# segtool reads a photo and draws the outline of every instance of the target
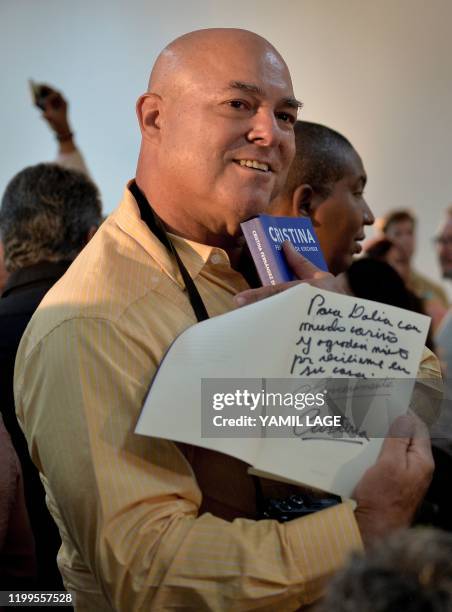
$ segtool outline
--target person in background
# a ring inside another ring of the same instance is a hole
[[[315,612],[449,612],[452,608],[452,534],[440,530],[416,528],[395,533],[387,539],[377,544],[363,555],[354,554],[345,568],[338,573],[329,585],[326,596],[320,605],[315,608]]]
[[[248,301],[270,295],[274,287],[251,290],[240,268],[241,242],[240,223],[254,214],[267,212],[271,201],[281,189],[294,154],[294,125],[299,104],[295,98],[287,65],[272,45],[255,33],[233,29],[207,29],[182,36],[164,49],[153,68],[147,92],[140,97],[136,107],[142,135],[136,178],[125,189],[123,201],[57,285],[45,297],[26,332],[18,352],[15,377],[16,410],[44,479],[63,538],[61,565],[67,587],[74,595],[76,609],[132,611],[147,609],[237,610],[241,609],[294,610],[317,599],[327,578],[345,559],[349,551],[408,523],[431,478],[432,466],[429,442],[417,433],[418,424],[402,418],[403,438],[387,438],[380,459],[362,478],[356,489],[356,511],[347,502],[283,525],[273,520],[256,521],[256,492],[245,463],[208,449],[137,435],[134,431],[148,387],[172,341],[183,331],[200,320],[232,310],[235,297]],[[199,294],[196,310],[192,307],[173,256],[159,240],[152,209],[180,257]],[[301,280],[307,276],[314,285],[335,289],[338,283],[332,275],[318,270],[297,253],[288,254],[289,262]]]
[[[68,111],[68,103],[63,94],[55,89],[51,86],[45,84],[45,88],[51,92],[43,99],[44,108],[41,113],[41,117],[45,120],[54,134],[58,144],[57,155],[54,162],[62,167],[78,171],[89,177],[89,173],[83,155],[76,145],[75,140],[74,133],[69,120]],[[9,275],[4,264],[4,249],[2,241],[0,239],[0,296]]]
[[[382,257],[372,257],[367,251],[367,256],[355,260],[345,273],[348,285],[352,294],[358,297],[394,306],[422,314],[425,314],[421,300],[415,294],[408,290],[402,278],[395,268]],[[430,329],[424,345],[434,352],[434,345]],[[377,249],[370,249],[374,256]]]
[[[406,285],[407,269],[404,255],[399,246],[387,238],[379,236],[368,241],[363,246],[363,257],[354,261],[346,273],[348,284],[354,294],[360,297],[388,304],[423,314],[427,314],[424,302],[414,293],[408,289]],[[431,326],[425,344],[431,351],[435,352],[432,330]],[[388,266],[393,269],[388,271]]]
[[[8,278],[8,273],[6,270],[4,263],[4,249],[2,241],[0,239],[0,297],[3,291],[3,290]]]
[[[431,428],[432,450],[435,462],[435,469],[432,481],[425,498],[424,510],[419,517],[419,522],[436,526],[452,532],[452,503],[449,491],[450,487],[450,475],[452,471],[452,328],[452,310],[449,306],[449,310],[442,320],[433,338],[435,351],[439,358],[443,374],[442,399],[439,416]],[[441,224],[435,239],[439,264],[444,280],[452,279],[452,207],[449,207]],[[363,280],[364,284],[370,285],[370,281]],[[390,290],[391,297],[397,293]]]
[[[406,285],[407,268],[404,255],[399,246],[387,238],[379,236],[365,242],[363,246],[363,255],[372,259],[385,262],[393,267]]]
[[[361,158],[348,140],[341,134],[323,125],[305,121],[297,121],[295,126],[296,154],[288,174],[286,183],[280,195],[273,200],[271,207],[271,214],[286,216],[306,216],[311,219],[323,253],[330,272],[336,275],[345,271],[351,264],[354,256],[362,251],[361,243],[365,237],[365,226],[372,225],[375,219],[364,197],[364,193],[367,177]]]
[[[421,274],[413,268],[413,258],[416,246],[415,232],[416,228],[416,217],[408,210],[393,210],[381,219],[378,220],[378,226],[386,237],[393,241],[400,249],[404,257],[404,263],[406,270],[403,276],[408,288],[422,300],[427,314],[432,317],[432,325],[434,332],[446,313],[449,305],[447,295],[441,286]]]
[[[58,143],[57,156],[54,162],[62,167],[75,170],[81,172],[89,177],[89,172],[82,154],[75,144],[74,133],[70,124],[68,116],[68,103],[61,93],[49,86],[45,86],[52,92],[44,99],[45,108],[42,112],[41,116],[47,123],[54,134]],[[3,245],[0,239],[0,297],[8,277],[8,273],[4,265],[3,249]]]
[[[68,113],[68,103],[61,93],[57,91],[50,86],[45,86],[51,92],[43,99],[44,109],[41,116],[46,121],[53,133],[58,143],[58,149],[55,163],[63,167],[81,172],[89,177],[89,172],[82,154],[75,144],[74,133],[70,124]]]
[[[35,546],[25,502],[21,466],[0,413],[0,590],[4,591],[33,589],[37,586],[35,582],[36,570]]]
[[[434,432],[436,445],[444,451],[444,463],[448,465],[448,471],[444,470],[445,477],[438,487],[438,491],[442,490],[449,491],[449,481],[452,468],[452,354],[452,306],[442,321],[435,337],[435,341],[444,377],[445,398],[442,413]],[[437,251],[437,255],[443,278],[448,281],[452,280],[452,205],[446,211],[435,239]],[[449,527],[452,531],[452,503],[449,512]]]
[[[0,408],[4,421],[22,465],[26,500],[35,539],[38,563],[37,589],[61,590],[62,584],[56,563],[56,555],[61,543],[56,527],[50,516],[44,500],[44,491],[37,471],[30,459],[26,441],[16,419],[13,392],[14,361],[21,337],[36,308],[48,290],[65,272],[73,260],[97,230],[101,217],[101,204],[97,188],[84,174],[53,164],[38,164],[24,169],[12,178],[3,195],[0,208],[0,233],[4,247],[4,261],[9,277],[0,300]]]
[[[435,241],[437,249],[437,253],[442,275],[444,279],[451,281],[452,279],[452,204],[445,212],[445,216],[441,224],[436,237],[435,236]]]
[[[443,278],[452,282],[452,205],[447,210],[443,221],[435,239],[437,250],[437,255]],[[448,311],[438,330],[435,338],[443,368],[444,374],[448,381],[452,384],[452,307]]]
[[[443,221],[441,224],[436,237],[435,238],[435,242],[437,249],[437,253],[442,275],[445,280],[452,280],[452,205],[447,208]]]

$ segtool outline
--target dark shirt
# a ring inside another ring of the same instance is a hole
[[[0,590],[31,590],[35,589],[36,564],[34,539],[30,525],[24,497],[23,480],[18,458],[2,420],[0,416]]]
[[[38,568],[38,579],[36,588],[46,590],[60,590],[64,588],[56,562],[56,558],[61,542],[58,530],[45,504],[45,493],[36,468],[30,458],[26,441],[16,419],[13,390],[13,381],[15,357],[22,336],[34,312],[46,293],[68,268],[71,262],[44,262],[13,272],[9,278],[0,300],[0,408],[6,428],[10,435],[22,467],[26,503],[35,540]]]

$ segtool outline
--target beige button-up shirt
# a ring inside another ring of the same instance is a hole
[[[27,437],[32,457],[42,473],[52,514],[59,526],[63,543],[58,561],[67,587],[75,596],[76,610],[157,610],[179,608],[198,610],[293,610],[318,598],[327,577],[342,564],[350,551],[362,545],[351,505],[345,504],[285,524],[250,520],[254,512],[254,491],[244,464],[225,455],[133,434],[149,384],[166,350],[177,335],[196,321],[178,270],[165,249],[142,221],[131,193],[126,189],[121,205],[105,223],[62,278],[44,298],[24,336],[17,357],[15,383],[17,412]],[[173,237],[182,259],[197,286],[211,317],[233,309],[232,296],[248,287],[243,277],[231,267],[225,251]]]

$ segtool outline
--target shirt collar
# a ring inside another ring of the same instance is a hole
[[[126,187],[121,203],[112,216],[121,229],[140,244],[145,251],[155,260],[163,272],[173,280],[183,289],[185,285],[176,262],[166,248],[150,230],[141,218],[138,206],[130,190]],[[196,278],[204,267],[212,261],[217,262],[221,261],[230,266],[229,258],[226,252],[221,249],[189,240],[168,232],[168,235],[172,241],[181,259],[192,279]]]

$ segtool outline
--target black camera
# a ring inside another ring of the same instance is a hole
[[[259,512],[259,519],[272,519],[282,523],[298,518],[306,516],[313,513],[336,505],[341,503],[341,498],[337,496],[332,495],[328,497],[316,498],[304,493],[303,495],[294,494],[286,498],[272,498],[261,501]]]

